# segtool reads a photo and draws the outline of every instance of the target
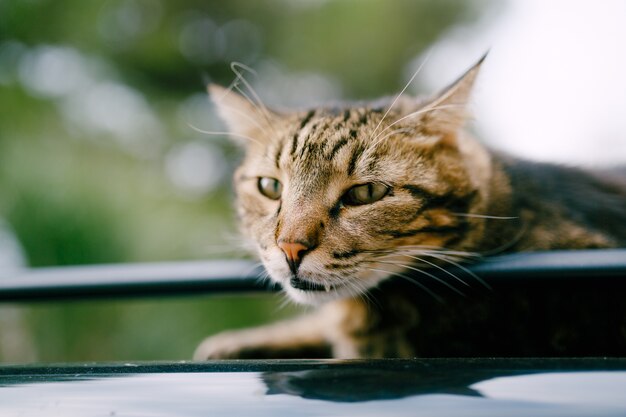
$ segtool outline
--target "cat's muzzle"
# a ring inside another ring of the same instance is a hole
[[[293,276],[290,280],[290,284],[293,288],[308,291],[324,291],[328,292],[332,288],[328,285],[324,285],[315,283],[307,280],[303,280],[297,277],[298,276]]]

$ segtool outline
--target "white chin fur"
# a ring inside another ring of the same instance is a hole
[[[375,287],[382,281],[392,274],[381,271],[377,271],[365,270],[360,273],[357,282],[352,284],[342,285],[340,280],[336,283],[334,288],[331,288],[327,291],[310,291],[293,288],[290,284],[290,272],[286,264],[282,259],[282,256],[278,256],[270,261],[264,260],[265,267],[269,274],[272,280],[280,284],[285,292],[291,300],[298,304],[313,305],[320,305],[330,301],[346,298],[359,297],[368,290]]]
[[[346,298],[358,297],[368,290],[375,287],[388,276],[378,276],[370,275],[361,279],[358,288],[352,285],[340,286],[332,288],[328,291],[307,291],[294,288],[289,284],[289,280],[279,280],[284,290],[291,300],[299,304],[314,305],[319,305],[336,300]]]
[[[326,292],[322,291],[307,291],[293,288],[286,282],[283,286],[284,290],[290,298],[293,301],[300,304],[313,305],[318,305],[345,297],[349,295],[342,295],[340,290],[331,290]],[[352,295],[357,295],[353,293]]]

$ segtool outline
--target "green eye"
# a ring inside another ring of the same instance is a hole
[[[277,200],[280,199],[282,191],[282,184],[277,180],[273,178],[266,177],[262,177],[258,179],[258,188],[261,194],[273,200]]]
[[[352,187],[347,193],[345,193],[341,200],[344,205],[352,205],[350,206],[370,204],[382,199],[389,191],[389,187],[380,183],[369,183]]]

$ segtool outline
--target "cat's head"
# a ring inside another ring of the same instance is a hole
[[[280,113],[255,104],[235,92],[213,85],[208,88],[233,137],[245,146],[245,158],[235,174],[238,213],[244,236],[251,239],[272,280],[280,283],[290,297],[297,302],[314,304],[337,298],[362,294],[388,277],[403,271],[423,257],[422,265],[435,260],[439,249],[463,249],[469,247],[482,228],[482,220],[468,215],[480,209],[490,165],[489,156],[482,147],[461,132],[467,115],[466,106],[480,63],[438,95],[427,100],[401,96],[396,99],[339,107],[319,107],[308,111]]]

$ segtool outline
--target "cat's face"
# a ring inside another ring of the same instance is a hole
[[[253,243],[272,280],[280,283],[289,296],[297,302],[315,304],[340,297],[359,295],[391,275],[404,271],[416,262],[415,255],[437,248],[464,248],[481,225],[480,221],[464,215],[478,209],[481,199],[481,178],[490,163],[481,147],[459,135],[464,113],[464,106],[477,66],[447,90],[449,96],[422,103],[406,98],[400,98],[388,112],[391,101],[379,106],[369,105],[330,109],[319,108],[309,111],[282,115],[254,107],[240,96],[217,87],[211,87],[212,94],[235,136],[246,137],[246,156],[235,175],[237,206],[243,232]]]

